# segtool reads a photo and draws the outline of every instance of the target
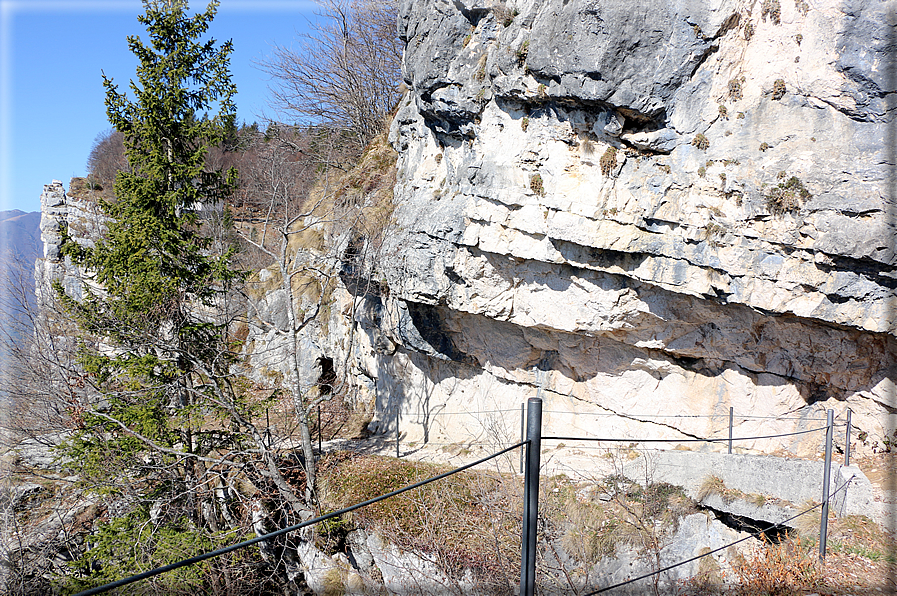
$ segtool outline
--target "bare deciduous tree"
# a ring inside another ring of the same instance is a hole
[[[91,178],[111,184],[115,179],[118,171],[128,170],[128,163],[124,150],[124,134],[114,129],[109,129],[98,134],[89,153],[87,164],[87,168]]]
[[[275,107],[305,123],[331,128],[347,136],[347,140],[358,154],[380,131],[388,114],[398,102],[400,95],[402,45],[397,35],[397,3],[393,0],[321,0],[320,20],[313,24],[311,33],[301,35],[299,49],[277,46],[272,57],[260,63],[260,67],[277,81],[271,90]]]
[[[313,179],[315,164],[298,153],[295,146],[308,138],[272,126],[266,134],[257,133],[244,139],[253,158],[242,160],[242,191],[251,196],[245,200],[263,209],[257,225],[250,234],[244,234],[244,241],[269,259],[271,270],[278,282],[275,291],[283,295],[285,322],[276,323],[269,313],[261,312],[250,298],[252,322],[281,338],[285,344],[287,356],[285,366],[288,372],[281,386],[291,397],[300,433],[300,440],[306,477],[306,501],[314,504],[315,462],[310,427],[310,411],[324,397],[303,384],[301,369],[301,334],[317,317],[323,305],[329,301],[336,279],[333,263],[326,263],[316,251],[321,250],[325,225],[332,219],[333,209],[326,192],[312,198],[309,181]]]

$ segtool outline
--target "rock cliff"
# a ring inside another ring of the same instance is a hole
[[[400,2],[399,30],[405,42],[404,74],[409,91],[392,125],[390,140],[398,152],[397,233],[391,234],[382,268],[388,291],[368,296],[359,317],[369,341],[357,347],[359,373],[379,399],[374,429],[387,432],[399,407],[401,431],[410,439],[461,441],[484,436],[496,423],[463,412],[513,409],[543,386],[549,433],[677,438],[723,436],[733,406],[738,437],[816,428],[822,411],[833,407],[840,418],[849,407],[867,445],[882,444],[895,425],[894,204],[888,181],[895,167],[890,137],[895,82],[885,4],[872,1],[587,2],[583,0],[521,0],[504,4],[475,0],[411,2]],[[745,442],[740,447],[814,454],[820,446],[819,436]],[[517,417],[497,421],[502,433],[514,437]]]
[[[729,407],[735,409],[735,436],[761,436],[818,428],[824,409],[853,410],[855,447],[882,448],[894,439],[897,415],[894,299],[895,273],[892,121],[895,80],[886,6],[874,1],[803,0],[646,2],[407,0],[400,3],[399,31],[406,44],[403,73],[409,90],[394,119],[389,139],[398,154],[394,222],[366,292],[345,285],[332,291],[332,303],[301,338],[301,381],[311,386],[329,366],[349,373],[357,403],[374,409],[373,432],[394,433],[396,420],[406,441],[503,442],[519,435],[519,403],[541,391],[547,434],[641,438],[727,437]],[[61,277],[71,294],[77,295],[79,273],[58,256],[58,229],[63,220],[86,241],[102,225],[89,199],[67,198],[56,181],[43,195],[45,258],[38,267],[45,279]],[[250,325],[247,343],[257,380],[278,372],[284,343],[267,327]],[[741,448],[809,455],[819,452],[819,433],[743,442]],[[258,298],[258,310],[275,321],[284,298],[274,290]]]

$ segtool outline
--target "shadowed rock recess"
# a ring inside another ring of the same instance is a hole
[[[736,437],[816,428],[825,409],[851,410],[868,447],[895,431],[895,325],[890,309],[895,287],[894,206],[888,194],[888,94],[893,93],[884,5],[877,2],[782,3],[777,15],[763,15],[760,2],[518,1],[506,5],[474,0],[406,2],[400,2],[399,33],[406,42],[404,74],[409,90],[392,125],[390,141],[399,152],[396,223],[381,269],[389,290],[368,298],[359,320],[369,339],[356,372],[379,401],[373,429],[389,432],[399,406],[403,437],[436,441],[484,438],[495,425],[452,414],[516,407],[544,383],[547,433],[645,437],[727,436],[729,406],[735,407]],[[742,443],[736,447],[817,454],[822,438],[812,434]],[[509,437],[520,431],[516,415],[499,425]],[[665,418],[659,416],[712,414],[719,418]],[[630,417],[626,420],[588,415],[611,412]],[[786,417],[762,422],[740,416]]]

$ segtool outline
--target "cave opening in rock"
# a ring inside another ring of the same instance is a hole
[[[333,359],[323,356],[318,359],[317,363],[320,367],[321,372],[317,382],[321,395],[327,395],[331,394],[336,383],[336,376]]]
[[[754,519],[749,517],[742,516],[709,507],[704,506],[702,507],[713,513],[718,520],[725,525],[737,531],[753,533],[763,531],[762,536],[771,543],[778,544],[790,534],[794,533],[794,528],[782,525],[775,526],[770,529],[773,524],[767,521]]]

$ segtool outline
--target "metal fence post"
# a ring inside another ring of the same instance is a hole
[[[733,443],[732,438],[733,440],[733,421],[734,407],[730,406],[729,413],[729,435],[728,450],[728,454],[732,454]]]
[[[527,431],[526,464],[524,480],[524,499],[523,526],[521,540],[521,571],[520,596],[533,596],[535,591],[535,571],[538,515],[539,480],[541,437],[542,400],[538,398],[529,398],[527,404]]]
[[[525,403],[521,401],[520,412],[520,441],[525,442],[526,424]],[[520,465],[519,463],[520,473],[524,473],[524,467],[526,447],[522,446],[520,450]]]
[[[820,563],[824,562],[826,552],[827,538],[827,531],[829,507],[829,490],[832,446],[834,415],[834,410],[827,410],[827,421],[823,483],[822,506],[820,526],[819,553]]]
[[[847,417],[845,437],[845,456],[844,465],[849,467],[850,463],[850,450],[851,418],[852,411],[848,407],[847,412]]]

